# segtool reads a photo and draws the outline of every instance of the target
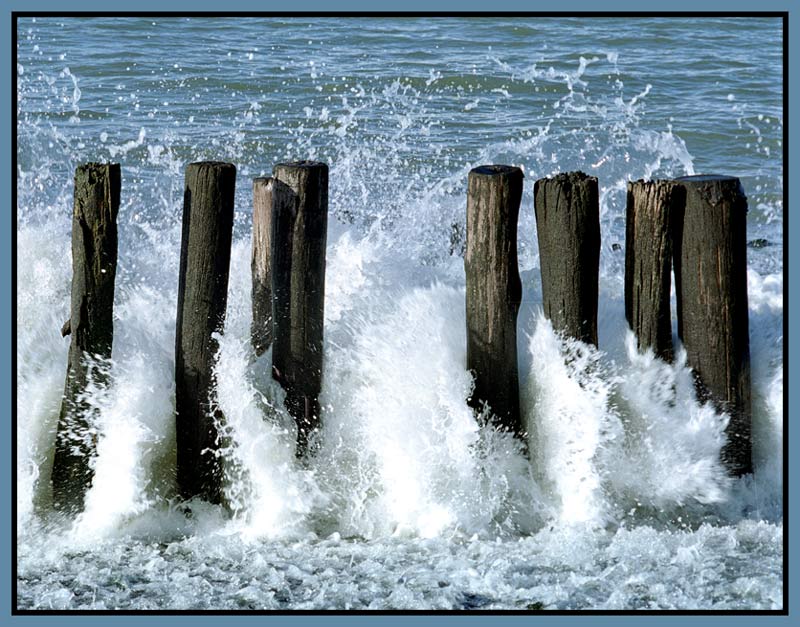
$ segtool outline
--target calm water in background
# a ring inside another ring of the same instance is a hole
[[[18,605],[39,608],[522,608],[773,608],[782,606],[782,486],[783,98],[781,22],[767,19],[98,19],[39,19],[18,21],[17,439]],[[739,176],[747,193],[756,476],[728,481],[717,461],[725,418],[694,402],[687,368],[636,355],[625,327],[623,289],[625,184],[629,180],[713,172]],[[303,468],[292,459],[292,422],[281,409],[281,392],[269,379],[269,354],[254,361],[249,348],[251,178],[269,173],[274,162],[299,158],[323,159],[331,166],[322,447],[318,458]],[[225,464],[230,512],[195,503],[188,519],[175,499],[173,357],[183,172],[188,161],[226,159],[238,165],[235,232],[226,329],[221,342],[218,393],[226,418]],[[89,159],[119,161],[123,171],[112,384],[90,394],[100,413],[96,477],[85,514],[73,523],[51,519],[48,481],[68,344],[58,332],[68,312],[70,218],[74,167]],[[466,405],[463,264],[452,229],[463,232],[467,172],[484,162],[522,165],[527,176],[518,232],[524,301],[519,320],[520,370],[533,462],[528,462],[509,438],[477,428]],[[532,190],[535,179],[576,168],[598,177],[601,195],[600,349],[565,367],[558,342],[542,318]]]

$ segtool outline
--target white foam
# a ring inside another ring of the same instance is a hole
[[[18,425],[17,442],[17,520],[20,530],[29,526],[35,505],[50,503],[49,482],[53,452],[53,444],[64,386],[69,340],[60,338],[60,328],[69,316],[69,285],[71,269],[69,242],[59,232],[59,225],[50,223],[40,226],[25,226],[18,231],[17,283],[20,289],[17,295],[17,415]]]
[[[678,130],[651,121],[644,108],[660,94],[648,85],[626,94],[616,50],[564,62],[497,57],[486,93],[426,65],[416,78],[333,81],[322,62],[314,66],[316,88],[309,97],[293,95],[275,111],[264,93],[230,94],[221,113],[199,103],[184,116],[177,93],[153,94],[154,110],[167,101],[177,112],[150,110],[148,91],[131,87],[131,121],[110,135],[85,116],[79,129],[103,139],[88,156],[90,140],[65,123],[92,97],[82,76],[38,71],[28,60],[19,75],[21,100],[18,228],[17,465],[21,597],[41,608],[147,608],[498,607],[521,609],[540,602],[549,608],[694,607],[779,607],[782,533],[783,284],[781,275],[749,271],[755,477],[731,482],[718,463],[726,417],[697,402],[681,352],[671,366],[638,351],[624,321],[622,290],[623,254],[608,245],[622,241],[626,180],[695,173],[695,158]],[[295,425],[283,408],[283,391],[270,379],[270,352],[256,359],[250,346],[250,187],[243,180],[278,160],[302,156],[327,160],[331,165],[321,432],[319,454],[304,464],[294,458]],[[199,158],[230,158],[240,170],[227,313],[216,370],[218,399],[224,414],[222,460],[228,509],[192,501],[190,518],[176,496],[173,358],[183,166]],[[120,158],[126,183],[121,211],[114,350],[108,386],[90,393],[99,414],[96,477],[76,524],[46,527],[50,468],[68,344],[57,333],[68,314],[71,177],[65,163]],[[530,460],[514,437],[479,425],[465,401],[473,383],[466,367],[463,246],[466,174],[480,163],[512,163],[523,167],[527,178],[518,232],[525,296],[520,319],[520,369]],[[531,190],[533,180],[562,170],[588,168],[600,179],[602,251],[599,314],[600,349],[561,341],[536,311],[541,298]],[[443,100],[465,110],[462,133],[439,107]],[[36,101],[55,122],[26,115]],[[542,111],[516,111],[535,93]],[[179,119],[197,120],[188,136],[175,126]],[[720,576],[719,561],[742,555],[730,569]],[[486,101],[498,123],[486,131]],[[783,209],[777,202],[768,219],[779,218]]]
[[[603,379],[600,370],[600,354],[584,343],[569,341],[563,342],[556,336],[548,320],[539,315],[530,342],[531,375],[528,383],[525,406],[526,420],[530,435],[532,460],[554,501],[558,521],[566,523],[604,524],[610,515],[604,495],[599,458],[615,438],[621,436],[619,420],[607,407],[611,385]]]

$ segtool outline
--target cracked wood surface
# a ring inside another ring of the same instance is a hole
[[[509,166],[482,166],[472,170],[468,177],[466,249],[464,258],[466,278],[467,366],[475,375],[475,387],[468,403],[479,412],[484,403],[488,404],[500,427],[518,434],[523,432],[520,414],[516,327],[522,292],[517,259],[517,228],[523,181],[522,169]]]
[[[540,260],[544,314],[551,322],[555,331],[585,342],[597,345],[598,276],[599,270],[600,238],[598,185],[596,177],[590,177],[581,172],[559,174],[551,179],[539,179],[534,186],[534,200]]]
[[[723,460],[734,475],[752,473],[749,320],[747,289],[746,230],[747,201],[739,180],[733,177],[715,176],[690,176],[677,179],[687,192],[681,235],[675,251],[675,270],[678,298],[678,330],[687,354],[687,361],[694,371],[700,401],[712,400],[719,410],[730,413],[730,421],[726,430],[728,441],[721,452]]]
[[[198,496],[212,503],[220,503],[223,499],[221,470],[215,453],[219,447],[219,435],[215,422],[223,419],[214,396],[213,366],[218,347],[214,334],[223,330],[226,307],[233,221],[236,168],[233,164],[218,162],[197,162],[186,167],[179,281],[175,355],[177,463],[179,489],[184,499]]]
[[[117,257],[117,218],[120,200],[120,168],[118,164],[87,163],[78,167],[75,174],[72,226],[72,279],[70,317],[61,329],[62,336],[70,335],[66,382],[58,421],[54,459],[51,477],[54,508],[73,513],[83,510],[85,496],[93,479],[92,460],[96,453],[96,412],[84,398],[87,387],[106,384],[105,361],[111,357],[113,338],[113,307]]]
[[[273,376],[287,392],[285,404],[298,426],[298,457],[306,454],[310,437],[319,427],[321,414],[318,399],[322,383],[324,305],[328,204],[328,165],[319,162],[299,161],[275,165],[274,173],[271,222],[273,318]]]
[[[670,300],[674,226],[680,224],[685,200],[685,188],[671,181],[644,181],[628,182],[626,220],[625,294],[625,310],[626,318],[637,339],[640,350],[651,348],[658,357],[671,362],[673,357],[672,326]]]

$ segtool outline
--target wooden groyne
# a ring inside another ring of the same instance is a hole
[[[671,181],[637,181],[628,185],[625,298],[627,320],[637,336],[640,349],[651,348],[661,359],[672,360],[673,350],[670,304],[671,270],[675,277],[678,336],[686,352],[687,362],[694,374],[698,398],[702,402],[709,401],[731,418],[726,430],[727,441],[720,455],[731,475],[739,476],[752,473],[751,406],[748,301],[747,294],[746,231],[747,202],[739,178],[714,175],[685,176]]]
[[[487,403],[496,424],[502,428],[521,435],[524,430],[521,423],[517,355],[517,318],[522,296],[522,287],[518,269],[517,248],[517,225],[523,185],[523,171],[518,167],[489,165],[474,168],[468,176],[466,250],[464,258],[466,282],[467,367],[475,377],[474,391],[468,401],[479,413]]]
[[[628,183],[626,216],[625,315],[640,347],[668,361],[675,357],[670,300],[672,272],[676,280],[677,334],[696,379],[698,397],[730,415],[722,458],[732,475],[752,473],[751,407],[746,248],[747,201],[738,178],[710,175]],[[319,400],[324,374],[323,337],[328,205],[328,165],[310,160],[276,164],[272,176],[253,180],[252,305],[251,340],[256,357],[272,349],[272,376],[286,391],[285,407],[297,423],[297,456],[312,453],[322,417]],[[218,426],[225,420],[216,400],[214,372],[218,347],[216,335],[224,331],[232,237],[236,169],[233,164],[209,161],[188,164],[185,177],[175,351],[177,482],[181,496],[222,504],[224,495]],[[81,511],[92,480],[97,434],[95,412],[85,398],[94,386],[105,386],[113,341],[113,308],[117,255],[116,221],[120,203],[120,165],[88,163],[76,169],[72,230],[73,275],[70,316],[61,333],[71,335],[64,395],[59,416],[51,480],[54,508],[72,513]],[[474,390],[466,402],[479,414],[487,408],[492,424],[526,439],[520,409],[517,355],[517,318],[523,293],[517,257],[518,220],[523,196],[522,169],[504,164],[472,168],[467,178],[465,270],[466,282],[466,368],[474,374]],[[534,186],[534,209],[539,249],[544,313],[561,336],[597,346],[600,239],[598,180],[579,171],[538,180]]]
[[[321,414],[318,398],[322,386],[324,305],[328,202],[328,167],[323,162],[300,161],[275,165],[272,205],[272,244],[273,337],[272,374],[286,392],[285,406],[295,419],[298,430],[298,457],[306,453],[310,437],[319,428]]]
[[[726,432],[728,440],[722,451],[723,459],[732,473],[739,475],[752,473],[750,362],[749,339],[749,314],[747,290],[746,233],[747,201],[739,178],[711,175],[684,177],[676,180],[685,190],[685,207],[680,235],[676,240],[675,265],[677,300],[678,334],[686,351],[688,363],[695,375],[700,401],[713,401],[718,409],[729,414],[730,420]]]
[[[683,186],[672,181],[644,181],[628,182],[626,218],[625,279],[625,314],[629,325],[634,332],[640,349],[650,348],[662,359],[671,361],[673,357],[672,324],[670,302],[672,263],[675,237],[679,237],[685,200],[685,190]]]
[[[215,399],[214,361],[219,347],[214,335],[223,331],[227,297],[233,221],[236,170],[233,164],[218,162],[197,162],[186,167],[176,330],[175,369],[176,394],[177,471],[180,493],[184,498],[199,497],[215,504],[222,501],[222,472],[216,451],[219,447],[218,422],[223,418]]]
[[[76,168],[74,180],[74,199],[72,221],[72,278],[70,315],[61,332],[63,336],[70,335],[66,381],[58,422],[52,474],[53,504],[56,509],[72,513],[83,510],[85,496],[93,478],[92,460],[96,453],[96,412],[87,401],[85,396],[91,385],[104,386],[107,378],[103,361],[111,357],[113,338],[113,311],[117,256],[117,216],[119,211],[121,178],[119,164],[87,163]]]
[[[598,180],[578,171],[536,181],[534,188],[534,201],[540,257],[543,308],[545,316],[552,322],[554,330],[574,339],[597,345],[597,322],[600,237]]]

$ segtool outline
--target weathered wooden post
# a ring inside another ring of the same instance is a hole
[[[747,292],[746,229],[747,201],[738,177],[704,175],[683,177],[676,180],[686,189],[685,211],[680,239],[676,241],[675,266],[678,312],[678,332],[687,353],[687,360],[695,374],[700,400],[713,400],[717,408],[731,415],[727,430],[728,441],[722,452],[723,460],[734,475],[752,473],[751,432],[751,407],[748,300]]]
[[[673,230],[681,224],[685,193],[684,187],[671,181],[645,181],[628,182],[626,220],[625,292],[625,313],[627,321],[634,332],[640,349],[651,348],[660,359],[671,361],[673,356],[670,295],[673,249]]]
[[[271,345],[273,335],[271,237],[271,221],[273,186],[273,179],[268,177],[253,179],[253,216],[251,270],[252,280],[252,311],[251,338],[256,355],[260,357]]]
[[[186,499],[198,496],[212,503],[220,503],[222,499],[222,480],[220,464],[215,453],[219,447],[215,418],[220,419],[221,415],[215,399],[213,369],[218,344],[213,335],[223,330],[226,306],[232,234],[236,169],[233,164],[217,162],[190,163],[186,169],[183,214],[176,337],[176,414],[178,483],[181,495]]]
[[[499,427],[522,436],[523,430],[520,415],[516,324],[522,294],[517,255],[517,224],[523,185],[523,174],[520,168],[503,165],[486,165],[472,169],[468,176],[466,249],[464,259],[466,278],[467,366],[475,375],[475,389],[468,403],[480,412],[485,404],[489,405]]]
[[[83,396],[90,384],[104,385],[107,377],[97,360],[110,359],[113,339],[113,308],[117,254],[117,218],[120,201],[120,164],[88,163],[77,167],[74,180],[74,199],[72,225],[72,279],[70,317],[62,329],[62,335],[71,334],[65,389],[58,422],[54,460],[51,477],[54,508],[73,513],[83,510],[85,497],[93,479],[92,459],[95,454],[96,436],[94,411]]]
[[[328,165],[319,162],[300,161],[275,165],[274,171],[271,242],[272,250],[273,334],[273,376],[287,392],[285,404],[298,426],[298,457],[304,456],[307,450],[309,437],[320,424],[320,409],[318,399],[322,384],[324,302],[328,203]]]
[[[534,186],[535,210],[541,269],[543,307],[545,315],[552,323],[555,330],[575,339],[597,345],[598,280],[600,245],[599,204],[597,179],[580,172],[572,172],[537,181]]]

